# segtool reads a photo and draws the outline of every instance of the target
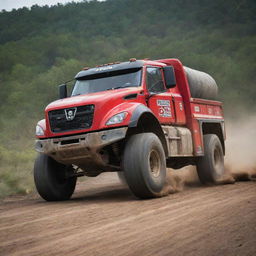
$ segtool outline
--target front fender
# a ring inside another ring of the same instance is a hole
[[[150,132],[154,133],[158,136],[162,143],[166,156],[170,155],[169,154],[167,144],[163,130],[157,118],[149,108],[142,104],[140,104],[134,110],[132,115],[128,126],[129,128],[133,128],[137,127],[139,131],[144,132]]]
[[[136,127],[138,124],[138,122],[142,114],[146,113],[150,113],[154,115],[152,111],[149,108],[142,104],[138,104],[140,105],[137,105],[133,112],[128,126],[131,127]]]

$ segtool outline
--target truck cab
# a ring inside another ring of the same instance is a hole
[[[166,172],[167,167],[177,169],[187,165],[196,165],[201,183],[218,183],[224,175],[225,133],[222,105],[216,98],[218,88],[213,78],[206,73],[186,68],[178,59],[146,60],[131,59],[126,62],[118,62],[101,65],[93,68],[85,68],[75,76],[75,81],[71,95],[67,95],[67,88],[65,84],[59,87],[60,99],[49,104],[45,110],[45,119],[38,122],[36,130],[36,150],[39,154],[35,162],[34,172],[35,184],[40,195],[46,200],[64,200],[70,198],[75,188],[76,180],[78,176],[96,176],[103,172],[109,171],[123,174],[132,192],[139,198],[149,198],[161,196],[165,186]]]

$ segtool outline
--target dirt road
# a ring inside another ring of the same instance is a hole
[[[163,198],[152,200],[137,200],[130,194],[129,190],[119,183],[115,174],[103,174],[96,178],[92,178],[78,184],[77,190],[70,201],[54,203],[45,202],[37,196],[20,198],[12,198],[0,203],[0,255],[23,255],[27,256],[36,255],[95,255],[102,255],[106,256],[113,255],[176,255],[200,255],[204,256],[213,255],[248,255],[252,256],[256,255],[256,182],[238,182],[234,184],[220,186],[206,187],[196,185],[185,188],[182,192],[176,193]]]

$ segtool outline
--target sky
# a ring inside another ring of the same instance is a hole
[[[52,6],[50,5],[55,5],[58,3],[64,4],[68,2],[72,2],[72,0],[0,0],[0,11],[4,9],[7,11],[11,11],[12,9],[16,9],[24,7],[28,7],[28,8],[36,4],[40,6],[47,5]],[[73,2],[83,2],[83,0],[73,0]]]

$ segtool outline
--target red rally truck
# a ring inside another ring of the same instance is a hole
[[[106,171],[123,173],[126,181],[133,194],[139,198],[151,198],[161,196],[166,182],[166,167],[178,169],[187,165],[196,165],[199,178],[202,183],[217,183],[224,177],[225,131],[222,104],[216,100],[218,88],[214,79],[208,74],[185,67],[178,59],[144,60],[131,59],[126,62],[118,62],[106,64],[92,68],[85,68],[75,76],[75,82],[70,96],[67,95],[67,84],[59,85],[60,99],[49,104],[45,110],[45,119],[38,122],[36,129],[36,149],[39,153],[34,165],[34,178],[37,190],[41,197],[48,201],[65,200],[70,198],[75,189],[77,177],[82,176],[96,176]]]

